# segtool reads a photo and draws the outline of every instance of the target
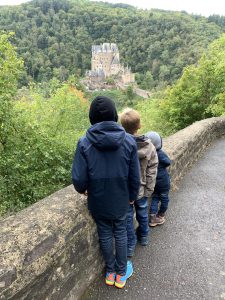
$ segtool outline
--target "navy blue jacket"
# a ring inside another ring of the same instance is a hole
[[[120,125],[112,121],[106,121],[97,123],[90,127],[85,135],[78,142],[72,169],[72,178],[74,186],[77,192],[84,193],[87,189],[88,195],[88,207],[93,216],[97,218],[117,219],[124,216],[128,212],[129,202],[137,199],[140,183],[140,174],[136,143],[132,136],[126,133]]]
[[[169,174],[166,168],[171,165],[171,161],[169,158],[166,154],[162,149],[158,149],[160,150],[157,150],[158,159],[159,163],[158,164],[158,168],[156,180],[156,183],[154,191],[159,192],[168,191],[170,188],[170,179]]]

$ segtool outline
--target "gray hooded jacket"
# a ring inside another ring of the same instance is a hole
[[[137,144],[138,149],[138,153],[140,165],[141,173],[141,183],[139,191],[138,199],[142,198],[143,197],[150,197],[154,190],[156,180],[158,163],[158,158],[155,147],[154,146],[149,139],[143,135],[141,136],[134,136],[135,139]]]

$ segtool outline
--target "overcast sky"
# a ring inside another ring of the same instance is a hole
[[[206,16],[214,14],[225,15],[225,6],[224,1],[220,0],[182,0],[127,0],[105,0],[105,2],[118,3],[126,3],[141,8],[146,8],[148,9],[153,8],[157,8],[161,9],[178,11],[183,10],[187,11],[189,13],[200,14]],[[29,1],[27,0],[0,0],[0,5],[14,5]]]

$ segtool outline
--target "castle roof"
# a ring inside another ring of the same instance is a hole
[[[120,63],[118,58],[119,57],[115,56],[114,57],[111,64],[119,64]]]
[[[110,52],[118,52],[118,49],[117,44],[113,43],[109,44],[111,43],[104,43],[100,45],[92,45],[92,53]]]

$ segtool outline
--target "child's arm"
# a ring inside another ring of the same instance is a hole
[[[171,161],[170,159],[164,151],[160,150],[158,153],[158,158],[160,163],[164,165],[166,167],[170,166],[171,162]]]
[[[157,172],[158,164],[158,156],[156,150],[154,146],[152,146],[152,150],[150,159],[147,166],[146,173],[146,188],[148,195],[148,197],[150,197],[154,190],[155,185],[156,181]]]
[[[136,144],[133,149],[131,160],[129,168],[129,178],[128,176],[129,184],[129,188],[130,204],[138,198],[139,189],[140,185],[140,168],[137,150]]]
[[[72,168],[72,178],[73,184],[77,192],[82,194],[86,192],[87,188],[88,179],[87,168],[87,163],[83,153],[80,144],[80,140],[77,145],[77,146],[73,163]]]

